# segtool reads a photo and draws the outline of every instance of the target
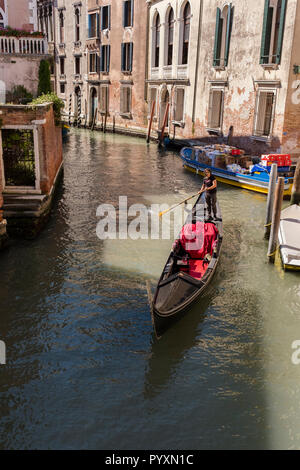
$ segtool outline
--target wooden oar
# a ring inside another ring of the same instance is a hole
[[[165,214],[179,206],[184,203],[190,200],[196,196],[202,194],[203,192],[203,190],[200,194],[199,192],[193,195],[179,203],[168,209],[164,211],[159,213],[159,217],[161,217]]]

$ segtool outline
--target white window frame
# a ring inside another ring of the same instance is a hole
[[[225,91],[225,87],[215,86],[211,86],[209,93],[209,102],[208,117],[208,121],[206,129],[209,132],[216,132],[219,134],[223,133],[222,132],[223,124],[224,111]],[[222,92],[222,96],[220,114],[220,125],[217,129],[211,126],[210,117],[211,104],[212,94],[215,90],[216,91]]]
[[[253,125],[253,136],[252,136],[254,140],[265,141],[270,141],[272,137],[273,133],[275,114],[277,98],[277,89],[265,87],[259,87],[256,94],[255,113]],[[257,128],[259,116],[258,112],[259,110],[260,101],[260,97],[262,93],[272,93],[274,96],[272,114],[271,116],[270,131],[269,135],[258,135],[257,132]]]

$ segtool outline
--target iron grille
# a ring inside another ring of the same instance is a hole
[[[5,180],[6,186],[35,186],[35,166],[34,147],[33,130],[19,130],[3,129],[2,132],[3,159]]]

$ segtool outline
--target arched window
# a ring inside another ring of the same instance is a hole
[[[174,12],[172,8],[171,8],[169,12],[167,23],[167,65],[172,65],[173,59],[173,50],[174,30]]]
[[[215,35],[214,58],[213,66],[217,67],[226,67],[228,64],[229,53],[231,33],[232,26],[233,12],[233,8],[231,4],[229,4],[224,6],[223,10],[217,8],[216,26]]]
[[[75,11],[75,42],[79,42],[80,40],[80,12],[78,8]]]
[[[64,42],[64,16],[62,11],[61,10],[59,17],[60,36],[60,43],[63,44]]]
[[[154,67],[159,67],[160,44],[160,18],[159,14],[157,14],[155,19],[154,34],[154,64],[153,62]]]
[[[265,0],[265,6],[263,24],[261,51],[261,55],[260,64],[280,64],[285,26],[285,20],[287,4],[287,0]]]
[[[188,62],[189,45],[190,31],[190,26],[191,10],[189,2],[186,3],[183,13],[183,33],[182,54],[182,58],[181,63],[183,64],[187,64]]]

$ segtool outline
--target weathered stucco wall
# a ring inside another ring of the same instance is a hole
[[[22,57],[12,54],[7,55],[0,55],[0,80],[4,81],[6,85],[6,92],[11,91],[16,85],[22,85],[36,97],[38,86],[38,72],[41,59],[49,57],[38,56]]]
[[[287,4],[281,58],[280,64],[267,67],[260,64],[261,47],[265,2],[261,0],[246,1],[242,0],[231,2],[233,9],[233,16],[228,65],[216,67],[213,62],[215,40],[217,8],[223,9],[227,4],[221,0],[204,0],[197,2],[190,0],[191,10],[190,50],[187,77],[189,84],[185,86],[184,126],[176,129],[176,137],[197,138],[216,140],[228,135],[229,129],[233,125],[233,144],[243,147],[250,152],[259,154],[270,151],[289,152],[296,155],[294,147],[298,138],[296,128],[300,127],[298,104],[300,100],[300,91],[296,88],[300,82],[300,76],[293,75],[293,64],[300,63],[298,43],[299,39],[299,6],[297,0],[289,0]],[[171,116],[174,105],[174,88],[179,84],[178,49],[180,45],[180,10],[186,2],[185,0],[152,0],[150,10],[148,70],[150,82],[149,87],[157,85],[159,89],[158,100],[160,107],[162,88],[166,86],[170,94]],[[275,109],[270,138],[254,136],[258,91],[274,91],[275,101]],[[171,5],[175,12],[174,44],[175,50],[172,72],[173,83],[166,81],[164,62],[166,14]],[[208,122],[210,95],[211,87],[224,91],[223,113],[218,138],[208,131]],[[161,18],[160,41],[160,66],[155,71],[151,64],[153,53],[153,19],[158,12]]]
[[[8,24],[11,28],[24,30],[29,31],[33,31],[35,26],[34,17],[37,15],[34,12],[34,8],[36,11],[36,6],[34,1],[26,0],[8,0],[7,4],[7,8]]]
[[[275,151],[281,149],[288,82],[291,66],[291,52],[294,36],[295,13],[297,4],[297,0],[289,0],[287,8],[281,60],[280,65],[272,70],[263,68],[260,64],[260,53],[265,1],[259,0],[235,2],[228,66],[222,71],[217,71],[213,66],[213,56],[216,20],[216,7],[223,8],[224,4],[221,0],[210,1],[204,0],[202,25],[197,98],[197,122],[195,128],[195,135],[207,135],[208,110],[209,104],[209,93],[211,86],[211,82],[220,80],[227,83],[224,87],[224,110],[222,127],[223,135],[227,134],[230,126],[234,127],[234,140],[236,144],[258,153],[270,148]],[[276,105],[272,139],[268,142],[253,139],[254,114],[257,90],[260,82],[271,83],[269,88],[273,88],[273,83],[280,82],[276,98]]]

